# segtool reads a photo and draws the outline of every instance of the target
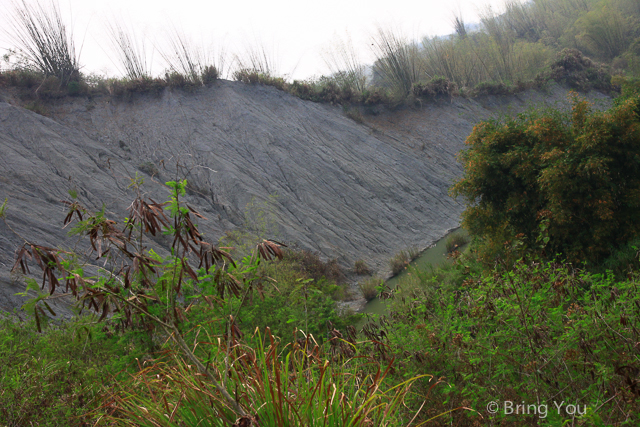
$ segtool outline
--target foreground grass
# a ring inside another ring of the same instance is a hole
[[[271,322],[270,317],[252,317],[250,307],[245,308],[247,316],[230,337],[224,319],[202,306],[193,306],[184,327],[186,341],[194,344],[194,351],[226,382],[252,414],[269,425],[323,425],[326,413],[329,425],[349,425],[346,419],[378,425],[482,425],[561,425],[567,422],[582,426],[637,425],[640,396],[637,374],[640,370],[640,360],[636,344],[640,339],[640,278],[630,271],[637,269],[637,259],[630,259],[620,274],[591,272],[568,263],[527,259],[483,271],[471,248],[462,255],[454,253],[455,263],[426,271],[410,268],[388,300],[388,314],[357,332],[350,326],[319,328],[318,340],[295,329],[278,336],[256,325]],[[35,325],[3,319],[0,332],[0,413],[5,425],[80,425],[101,420],[99,425],[192,425],[197,420],[209,420],[213,426],[222,417],[234,422],[234,417],[202,375],[179,355],[166,337],[139,330],[125,332],[85,318],[36,332]],[[515,415],[509,408],[525,402],[528,412]],[[359,415],[345,410],[364,405],[369,409]],[[497,402],[497,413],[488,413],[487,404]]]
[[[39,425],[44,426],[81,425],[80,417],[92,407],[105,388],[137,370],[137,360],[142,360],[148,348],[142,335],[114,333],[112,329],[87,318],[51,326],[45,333],[38,333],[34,322],[20,322],[13,318],[6,317],[0,320],[0,418],[2,425],[11,426]]]
[[[405,365],[407,373],[428,372],[449,383],[449,387],[439,389],[426,414],[443,413],[449,407],[468,407],[476,411],[458,411],[449,415],[442,425],[545,425],[637,425],[640,396],[637,373],[640,369],[640,356],[636,344],[639,340],[640,277],[636,274],[618,279],[613,273],[591,273],[568,263],[521,260],[510,266],[500,266],[483,274],[471,255],[458,257],[454,266],[429,272],[414,270],[405,277],[389,302],[389,314],[386,322],[376,326],[377,333],[383,335],[386,343]],[[495,413],[488,412],[486,405],[496,401]],[[524,405],[519,414],[513,412],[515,405]]]

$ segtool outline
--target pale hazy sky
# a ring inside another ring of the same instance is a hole
[[[455,0],[450,2],[439,0],[390,0],[382,1],[326,0],[314,2],[286,0],[266,1],[246,0],[237,2],[190,0],[59,0],[60,9],[67,23],[72,22],[77,49],[82,45],[80,61],[85,72],[99,72],[113,76],[120,74],[105,31],[105,24],[112,18],[131,25],[147,36],[149,49],[162,45],[163,38],[172,26],[179,28],[197,44],[214,49],[222,47],[230,54],[242,54],[248,46],[262,45],[276,60],[279,73],[300,79],[328,73],[322,57],[323,50],[329,49],[336,37],[344,38],[348,34],[366,62],[371,60],[370,39],[378,25],[398,29],[408,36],[418,39],[426,35],[444,35],[452,32],[453,10],[461,10],[466,22],[476,22],[479,9],[489,4],[495,4],[498,11],[503,0]],[[0,0],[0,28],[5,28],[12,9],[13,0]],[[154,53],[154,74],[160,74],[164,67],[159,55]],[[12,47],[6,36],[0,34],[0,49]]]

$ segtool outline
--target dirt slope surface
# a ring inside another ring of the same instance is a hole
[[[463,172],[454,159],[475,123],[500,111],[515,112],[532,103],[564,102],[567,90],[554,86],[545,93],[531,92],[517,97],[443,100],[415,108],[366,116],[362,125],[346,117],[342,108],[303,101],[270,87],[244,85],[236,82],[220,81],[211,87],[189,92],[167,90],[159,96],[144,95],[125,100],[108,97],[67,99],[50,106],[48,118],[17,106],[18,102],[6,93],[0,107],[0,202],[8,197],[7,222],[16,233],[33,242],[70,249],[77,242],[60,226],[65,212],[60,200],[69,200],[68,190],[75,189],[81,202],[94,211],[104,205],[111,217],[122,218],[134,195],[127,187],[135,173],[145,177],[144,192],[157,201],[167,200],[168,191],[163,182],[186,177],[191,187],[186,200],[210,220],[199,223],[202,231],[214,242],[226,231],[244,225],[247,203],[271,200],[278,226],[263,230],[271,236],[332,258],[337,256],[345,266],[352,266],[355,260],[364,258],[371,267],[384,273],[388,271],[387,260],[399,250],[412,246],[423,248],[458,225],[463,206],[446,195],[450,185]],[[14,294],[25,287],[9,276],[15,250],[23,241],[4,224],[0,223],[0,310],[11,310],[21,302]],[[605,98],[593,93],[593,99]]]

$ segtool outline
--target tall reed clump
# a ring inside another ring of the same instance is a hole
[[[391,270],[394,275],[397,275],[407,267],[411,261],[418,257],[419,251],[417,247],[412,247],[407,249],[399,251],[397,254],[393,256],[389,262],[390,264]]]
[[[14,4],[13,15],[10,20],[9,30],[4,30],[16,45],[17,49],[27,60],[29,64],[47,77],[54,77],[58,80],[58,84],[66,86],[73,81],[77,82],[80,78],[78,54],[77,56],[72,32],[64,22],[58,4],[52,1],[47,7],[37,0],[30,4],[24,0]]]
[[[374,80],[376,84],[390,89],[394,98],[398,101],[402,101],[410,94],[413,84],[419,81],[423,76],[423,66],[418,45],[412,43],[400,33],[391,29],[379,27],[376,34],[372,39],[372,49],[376,59],[374,66]]]
[[[462,35],[453,35],[447,38],[437,37],[422,39],[423,64],[426,76],[434,79],[442,77],[454,84],[463,93],[469,93],[471,89],[480,84],[489,85],[511,85],[532,80],[549,64],[555,51],[544,44],[517,37],[516,31],[524,31],[524,29],[513,29],[519,25],[509,21],[506,15],[497,16],[489,10],[483,14],[483,30]]]
[[[149,79],[151,75],[150,65],[147,60],[147,54],[146,45],[143,38],[133,32],[132,36],[132,30],[126,28],[118,21],[109,23],[107,27],[113,50],[116,54],[121,65],[125,72],[126,78],[133,80]]]
[[[421,375],[391,386],[385,385],[393,363],[382,365],[360,352],[361,343],[356,342],[352,333],[345,337],[334,328],[326,344],[318,344],[313,336],[297,332],[294,340],[285,345],[267,329],[263,338],[258,331],[252,339],[253,345],[233,341],[231,351],[234,363],[225,362],[226,352],[213,342],[200,342],[201,352],[208,352],[211,366],[232,392],[239,405],[246,409],[247,415],[239,416],[228,408],[227,402],[198,373],[194,367],[174,353],[163,360],[152,361],[129,381],[114,386],[100,409],[93,416],[100,419],[97,425],[110,425],[114,420],[125,426],[173,426],[177,425],[244,426],[312,427],[317,426],[396,426],[402,419],[399,410],[413,382],[428,375]]]
[[[626,15],[619,9],[615,7],[604,7],[600,9],[591,11],[579,19],[576,24],[580,31],[577,38],[581,45],[585,47],[589,53],[605,60],[610,60],[622,54],[628,49],[635,37],[640,36],[640,30],[637,29],[640,22],[640,16]]]
[[[502,81],[507,80],[512,82],[514,77],[513,56],[513,46],[515,42],[515,33],[509,28],[505,19],[496,15],[491,8],[487,8],[480,16],[481,22],[486,32],[490,37],[491,42],[493,46],[492,53],[493,53],[492,62],[495,66],[495,70],[498,78]]]
[[[213,61],[207,53],[202,47],[197,45],[182,31],[174,27],[167,35],[167,47],[159,52],[168,66],[168,71],[165,75],[165,79],[168,85],[180,87],[194,85],[205,85],[211,83],[219,78],[224,62],[224,53],[222,53],[218,59],[218,64],[212,64]]]
[[[346,40],[338,39],[334,42],[332,49],[326,51],[323,55],[324,60],[331,73],[331,78],[333,78],[343,91],[351,91],[362,95],[368,87],[369,81],[365,67],[360,59],[351,39],[347,38]]]
[[[268,84],[278,86],[277,80],[281,81],[279,89],[283,89],[285,83],[283,78],[278,77],[278,68],[276,56],[264,46],[256,43],[256,44],[246,46],[244,52],[234,58],[235,69],[233,76],[235,80],[253,84],[258,83]]]

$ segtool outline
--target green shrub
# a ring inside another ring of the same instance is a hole
[[[407,267],[411,261],[412,261],[419,255],[419,251],[417,247],[412,247],[405,250],[401,250],[395,255],[391,258],[390,263],[392,274],[397,275]]]
[[[35,88],[41,84],[45,78],[43,74],[38,72],[26,69],[14,69],[2,73],[3,78],[6,82],[7,85],[16,87],[27,88]]]
[[[514,88],[502,82],[481,82],[473,88],[471,92],[473,96],[485,95],[510,95],[516,92]]]
[[[296,264],[301,272],[307,277],[316,280],[326,279],[341,284],[345,277],[343,272],[336,259],[322,261],[318,253],[305,250],[299,250],[295,251],[289,250],[285,252],[284,259]]]
[[[371,270],[370,269],[364,260],[356,260],[354,264],[354,272],[359,275],[367,275],[371,274]]]
[[[384,281],[381,277],[376,275],[369,278],[363,281],[358,283],[358,287],[361,293],[363,298],[367,301],[372,300],[378,296],[379,290],[378,288],[383,285]]]
[[[626,356],[636,341],[638,318],[634,315],[640,302],[639,281],[637,275],[617,281],[611,273],[594,274],[583,271],[568,263],[523,260],[488,271],[486,275],[463,272],[468,268],[465,260],[452,267],[465,275],[462,285],[455,288],[442,288],[440,277],[428,277],[423,273],[404,275],[390,304],[390,316],[395,322],[383,331],[388,335],[389,353],[404,358],[406,371],[417,373],[424,372],[446,377],[450,388],[429,401],[431,411],[438,413],[452,407],[463,406],[473,408],[486,416],[484,411],[488,401],[548,404],[546,421],[554,425],[575,421],[586,422],[598,415],[607,425],[618,426],[638,423],[640,403],[634,390],[635,371],[640,368],[637,358]],[[517,421],[500,409],[493,419],[497,423],[508,425],[539,425],[538,413],[520,414]],[[448,425],[472,426],[485,421],[468,413],[452,413],[442,420]],[[582,415],[587,409],[592,416],[575,417],[564,411],[557,412],[554,403],[580,402]]]
[[[201,78],[204,85],[210,85],[214,83],[219,77],[219,72],[218,70],[215,66],[209,65],[205,67],[204,67]]]
[[[435,98],[442,96],[452,96],[457,93],[457,88],[456,84],[443,77],[435,77],[428,82],[424,83],[417,83],[413,85],[412,92],[415,96]]]
[[[35,93],[39,97],[46,99],[52,99],[64,97],[67,93],[61,90],[61,83],[59,79],[55,76],[47,76],[42,82],[38,88]]]
[[[573,49],[565,49],[557,54],[556,59],[551,65],[551,71],[550,78],[567,84],[571,87],[584,92],[587,92],[592,89],[596,89],[608,92],[612,91],[611,80],[611,76],[602,64],[595,63],[588,58],[583,56],[579,50]]]
[[[128,98],[136,94],[147,94],[159,95],[164,89],[166,87],[171,85],[170,81],[156,78],[142,78],[133,80],[125,79],[112,79],[107,82],[106,85],[109,92],[112,96]]]
[[[33,112],[40,115],[48,117],[50,116],[50,112],[48,108],[40,101],[36,100],[37,101],[26,102],[28,103],[24,104],[24,108]]]
[[[345,114],[346,116],[355,122],[360,124],[364,123],[364,118],[360,110],[356,107],[346,107],[344,108]]]
[[[460,158],[465,168],[465,176],[452,187],[452,195],[463,195],[468,204],[463,214],[463,224],[477,240],[489,263],[495,262],[495,257],[512,245],[520,246],[544,256],[559,254],[574,262],[603,260],[613,248],[620,247],[640,233],[640,223],[637,219],[637,207],[640,202],[636,195],[640,188],[640,126],[637,112],[640,98],[634,97],[625,100],[606,112],[592,112],[588,103],[573,93],[573,106],[570,114],[552,110],[541,112],[533,111],[505,121],[494,120],[478,123],[467,140],[470,149],[462,152]]]
[[[177,71],[166,72],[164,79],[168,87],[173,88],[187,89],[192,88],[194,84],[191,79],[187,78],[189,77]]]

